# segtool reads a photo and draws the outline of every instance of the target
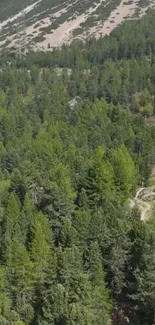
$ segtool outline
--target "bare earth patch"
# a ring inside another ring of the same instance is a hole
[[[137,3],[138,3],[137,0],[132,3],[126,3],[126,0],[123,0],[119,6],[112,12],[108,19],[103,25],[100,23],[96,26],[90,29],[89,32],[90,35],[94,35],[97,39],[98,37],[108,35],[119,25],[128,17],[128,18],[133,16],[135,12]]]
[[[81,23],[83,23],[88,19],[89,15],[96,11],[101,4],[101,3],[105,1],[106,0],[102,0],[100,3],[93,8],[91,8],[85,13],[79,16],[75,19],[68,21],[66,21],[62,24],[55,30],[54,30],[52,34],[45,36],[45,41],[42,42],[37,44],[37,48],[46,49],[50,46],[49,50],[55,47],[59,47],[63,45],[64,44],[69,44],[72,40],[72,33],[75,29],[79,28]]]
[[[104,0],[96,1],[92,7],[89,7],[82,13],[77,14],[77,6],[83,5],[82,0],[75,0],[70,3],[64,2],[62,7],[58,6],[51,8],[51,13],[46,12],[46,10],[40,13],[43,18],[39,19],[39,14],[35,12],[35,9],[42,4],[42,10],[46,9],[43,5],[43,0],[38,0],[13,16],[1,22],[0,23],[0,37],[4,36],[0,40],[0,48],[5,46],[9,49],[13,47],[18,48],[22,44],[26,51],[30,47],[34,50],[52,51],[53,48],[60,47],[64,44],[70,44],[75,37],[73,32],[77,30],[77,34],[76,38],[79,38],[83,40],[87,37],[96,37],[97,39],[102,36],[108,35],[126,19],[136,19],[146,14],[147,10],[155,8],[155,0],[150,1],[149,6],[140,8],[140,0],[126,1],[128,0],[122,0],[118,6],[110,13],[108,18],[103,23],[99,18],[97,11],[102,5],[102,12],[111,1]],[[15,31],[19,24],[18,19],[24,15],[27,17],[28,26],[24,28],[24,33],[16,33]],[[92,17],[92,13],[95,18],[96,24],[95,26],[85,29],[82,24],[87,23],[87,20]],[[13,27],[10,32],[10,30],[11,23]],[[29,18],[30,12],[33,17]]]
[[[155,195],[154,188],[140,188],[137,192],[135,198],[131,199],[130,202],[130,208],[133,209],[136,205],[139,209],[141,214],[141,220],[144,221],[148,220],[150,218],[152,210],[153,203],[155,202]]]

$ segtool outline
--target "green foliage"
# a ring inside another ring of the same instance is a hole
[[[9,256],[7,262],[7,274],[10,284],[10,295],[14,301],[14,308],[17,314],[21,316],[28,322],[30,322],[33,316],[33,309],[32,304],[34,275],[33,272],[33,264],[30,260],[29,255],[25,247],[18,242],[17,241],[13,241],[9,249]]]
[[[104,148],[102,147],[98,147],[95,151],[90,163],[90,169],[88,173],[88,180],[87,191],[89,198],[95,202],[96,202],[101,204],[104,200],[108,199],[113,195],[115,191],[114,178],[114,173],[113,168],[109,161],[107,161],[104,157]]]
[[[50,264],[51,255],[50,248],[50,243],[52,240],[52,235],[50,239],[50,230],[48,221],[44,218],[44,217],[40,212],[40,214],[36,216],[36,220],[33,232],[31,248],[31,256],[33,263],[34,270],[37,283],[44,281],[45,276],[48,268]]]
[[[136,170],[134,164],[134,162],[127,149],[125,145],[121,145],[118,149],[114,151],[113,156],[113,162],[115,173],[115,181],[117,189],[121,192],[124,198],[128,198],[132,192],[137,182],[136,181]]]
[[[9,296],[6,290],[6,284],[5,269],[2,265],[0,268],[0,321],[5,324],[9,324],[8,323],[7,319],[10,317],[11,307],[11,301]]]
[[[152,325],[154,321],[155,299],[154,215],[148,223],[142,223],[138,209],[129,210],[128,202],[142,182],[147,183],[154,160],[154,109],[155,69],[154,58],[155,54],[154,37],[154,14],[134,25],[126,24],[104,39],[86,41],[86,43],[74,42],[69,48],[65,46],[61,50],[55,50],[51,53],[30,53],[15,66],[13,57],[3,62],[0,71],[0,257],[0,325],[105,325],[118,316],[117,324],[125,324],[128,318],[131,325]]]

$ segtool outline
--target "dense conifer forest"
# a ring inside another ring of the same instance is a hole
[[[155,103],[155,14],[150,14],[138,22],[128,22],[113,32],[111,36],[97,41],[92,39],[84,43],[76,41],[69,47],[64,46],[61,50],[56,50],[52,53],[30,53],[20,60],[12,55],[0,57],[0,239],[0,325],[106,325],[110,324],[125,325],[155,325],[155,214],[146,222],[142,222],[137,208],[129,210],[129,199],[134,196],[137,188],[143,184],[147,185],[152,166],[155,162],[155,129],[154,125]]]

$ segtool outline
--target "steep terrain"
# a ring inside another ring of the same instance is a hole
[[[155,201],[155,188],[153,187],[150,187],[146,188],[141,188],[137,190],[136,195],[134,199],[130,200],[130,207],[133,208],[136,204],[139,209],[141,214],[141,220],[146,221],[144,220],[148,220],[151,215],[151,210],[152,212],[153,205]]]
[[[155,209],[152,209],[152,218],[146,220],[155,195],[155,44],[155,11],[139,20],[125,22],[109,36],[98,40],[92,39],[85,42],[74,42],[69,46],[65,46],[52,52],[30,52],[22,56],[0,52],[0,325],[155,325]],[[7,10],[1,11],[2,31],[11,34],[9,24],[22,34],[27,45],[27,39],[22,31],[24,16],[18,7],[18,2],[14,1]],[[25,13],[25,32],[34,23],[34,15],[39,15],[41,1],[36,3],[22,3]],[[136,209],[129,210],[127,203],[137,190],[133,204],[138,203],[143,207],[142,214]],[[102,7],[96,2],[94,13]],[[49,13],[41,19],[49,20]],[[82,11],[78,19],[82,20]],[[77,19],[74,28],[78,25]],[[139,186],[144,188],[136,190]]]
[[[85,39],[87,37],[94,36],[98,38],[109,33],[126,19],[139,18],[155,7],[155,3],[154,0],[133,0],[129,1],[123,0],[81,0],[37,0],[39,1],[25,0],[21,1],[17,0],[0,1],[0,48],[10,49],[11,48],[18,47],[27,50],[30,48],[37,50],[52,50],[53,48],[62,46],[63,43],[68,44],[75,38]]]
[[[137,189],[135,197],[132,199],[130,199],[130,207],[131,209],[136,206],[138,207],[141,215],[141,220],[144,221],[148,220],[151,216],[152,215],[155,202],[155,185],[154,181],[155,173],[155,167],[153,164],[152,171],[150,177],[148,181],[148,186]]]

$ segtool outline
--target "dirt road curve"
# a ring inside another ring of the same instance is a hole
[[[141,220],[145,221],[146,219],[147,221],[151,214],[151,212],[153,200],[149,200],[150,198],[154,198],[154,193],[153,188],[141,188],[137,190],[135,198],[131,199],[130,202],[130,207],[133,208],[136,204],[139,208],[141,213]],[[147,197],[147,202],[146,199],[146,195]]]

